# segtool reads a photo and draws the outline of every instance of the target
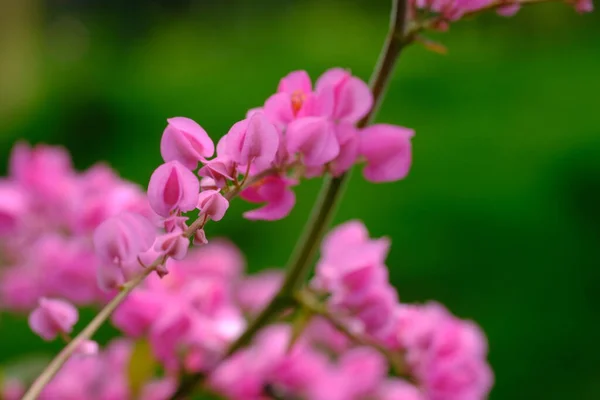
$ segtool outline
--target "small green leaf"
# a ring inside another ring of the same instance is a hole
[[[128,368],[128,375],[132,396],[135,398],[139,393],[144,384],[146,383],[154,377],[158,364],[152,353],[150,345],[147,340],[140,340],[135,343],[129,363]]]

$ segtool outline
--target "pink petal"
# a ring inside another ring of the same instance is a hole
[[[74,325],[78,319],[78,313],[76,308],[66,301],[54,299],[40,298],[38,307],[30,314],[29,321],[29,325],[33,331],[46,340],[51,340],[60,333],[70,333]]]
[[[195,169],[199,160],[214,155],[214,144],[204,129],[191,119],[183,117],[168,118],[168,125],[163,134],[161,141],[161,154],[165,162],[176,160],[180,162],[188,169]]]
[[[296,91],[300,91],[306,93],[310,93],[312,90],[312,85],[311,80],[307,72],[302,70],[294,71],[290,73],[280,80],[278,87],[278,92],[284,92],[288,94],[292,94]]]
[[[197,208],[203,213],[209,216],[212,220],[217,221],[221,220],[229,206],[229,202],[219,191],[215,190],[207,190],[202,192],[198,195]]]
[[[295,120],[289,125],[286,133],[287,141],[287,150],[292,154],[298,152],[302,154],[304,164],[308,166],[317,166],[322,165],[334,159],[339,153],[339,144],[335,135],[332,125],[326,118],[320,117],[306,117]]]
[[[171,161],[158,167],[151,176],[148,188],[148,200],[153,210],[162,217],[168,217],[172,211],[178,210],[183,212],[192,211],[195,207],[200,184],[194,173],[187,169],[177,161]]]
[[[295,204],[295,194],[289,187],[296,182],[291,180],[277,176],[271,176],[266,178],[261,182],[243,191],[241,197],[252,202],[266,202],[267,204],[261,208],[244,213],[245,218],[253,220],[276,220],[281,219],[287,216]]]
[[[373,182],[386,182],[398,180],[403,178],[408,174],[411,164],[411,139],[414,134],[413,130],[397,126],[384,124],[377,124],[363,130],[360,135],[360,145],[359,152],[366,158],[367,164],[364,169],[363,173],[366,179]]]

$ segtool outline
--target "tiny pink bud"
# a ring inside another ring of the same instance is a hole
[[[291,123],[286,131],[287,143],[287,149],[290,154],[299,153],[303,154],[303,161],[306,166],[319,166],[333,160],[338,156],[340,148],[333,126],[330,121],[323,117],[305,117],[296,120]]]
[[[274,160],[279,146],[279,135],[276,128],[267,118],[262,112],[255,112],[248,118],[234,124],[224,138],[224,151],[232,160],[241,165],[247,165],[251,163],[260,169],[269,167]],[[221,142],[218,147],[222,147]]]
[[[42,298],[39,301],[38,307],[29,315],[29,325],[32,330],[41,337],[46,340],[53,340],[58,334],[63,333],[67,334],[71,332],[74,325],[78,319],[78,312],[76,308],[68,302],[62,300]]]
[[[186,212],[193,210],[196,206],[197,196],[200,189],[200,184],[194,173],[187,169],[179,161],[171,161],[158,167],[151,176],[148,188],[148,199],[151,207],[157,214],[165,218],[169,216],[171,212],[178,211]]]
[[[359,151],[366,159],[366,165],[363,172],[366,179],[373,182],[386,182],[395,181],[403,178],[408,174],[411,164],[412,159],[411,152],[411,139],[414,135],[414,131],[403,127],[385,124],[376,124],[365,129],[361,132],[360,139]]]
[[[211,218],[212,220],[217,221],[221,220],[229,206],[229,202],[219,191],[215,190],[208,190],[200,193],[198,197],[197,208],[203,213]]]
[[[213,142],[204,129],[194,121],[188,118],[182,117],[175,117],[167,120],[168,124],[163,134],[160,145],[161,154],[165,162],[177,160],[186,167],[191,170],[195,169],[199,161],[213,155],[215,147]]]
[[[205,163],[205,164],[198,172],[198,176],[212,178],[216,187],[221,188],[225,186],[228,180],[233,180],[236,175],[237,175],[234,162],[226,157],[225,156],[221,156]]]
[[[156,241],[154,247],[156,251],[169,256],[175,260],[179,260],[183,259],[186,255],[188,250],[189,244],[189,239],[184,236],[183,235],[181,230],[174,230],[176,231],[159,236]]]
[[[96,252],[100,259],[105,264],[113,264],[122,267],[136,261],[136,257],[141,253],[149,249],[153,244],[156,234],[154,226],[145,217],[136,213],[124,212],[116,216],[106,220],[96,228],[93,239]]]
[[[164,220],[164,228],[166,232],[172,232],[177,230],[181,231],[185,231],[188,227],[186,223],[189,217],[175,215],[169,217]]]

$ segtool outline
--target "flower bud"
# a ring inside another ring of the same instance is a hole
[[[176,211],[186,212],[195,209],[197,202],[197,198],[200,188],[199,182],[194,173],[187,169],[179,161],[171,161],[158,167],[151,176],[148,188],[148,199],[151,207],[157,214],[163,217],[169,217],[170,213]]]
[[[159,236],[156,241],[154,246],[154,250],[162,254],[167,255],[176,260],[181,260],[186,256],[189,246],[189,239],[183,235],[182,230],[175,230],[175,231]]]
[[[217,221],[221,220],[229,206],[229,202],[219,191],[215,190],[207,190],[200,193],[198,197],[197,208],[203,213],[211,218],[212,220]]]
[[[167,120],[169,125],[164,130],[160,145],[161,154],[165,162],[177,160],[188,169],[193,170],[197,167],[198,162],[213,155],[215,147],[213,142],[204,129],[194,121],[188,118],[182,117],[175,117]]]
[[[279,144],[279,135],[275,127],[262,112],[255,112],[248,118],[234,124],[224,138],[223,149],[228,157],[240,165],[247,165],[253,163],[258,169],[268,168],[275,158]]]
[[[221,156],[207,162],[198,172],[199,177],[211,178],[214,182],[214,186],[222,188],[226,185],[228,180],[233,180],[236,175],[237,175],[233,161],[223,156]],[[206,185],[205,181],[203,184]]]
[[[53,340],[58,334],[63,333],[67,334],[71,332],[74,325],[78,319],[78,310],[71,304],[62,300],[42,298],[39,301],[38,307],[29,315],[29,325],[32,330],[41,337],[46,340]]]
[[[106,220],[96,228],[93,239],[95,250],[101,261],[105,264],[113,264],[121,267],[135,262],[138,255],[151,247],[154,241],[156,234],[155,228],[146,218],[139,214],[127,212],[124,212],[116,216]]]

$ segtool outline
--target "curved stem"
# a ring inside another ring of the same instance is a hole
[[[350,173],[347,172],[338,177],[332,178],[326,178],[307,224],[288,264],[287,273],[281,293],[289,296],[305,279],[322,238],[334,214],[336,207],[344,191]],[[413,40],[412,35],[406,35],[407,17],[407,0],[393,0],[391,12],[390,29],[369,83],[373,96],[373,106],[367,115],[356,126],[361,128],[372,122],[382,102],[398,58],[403,48]]]
[[[339,318],[332,313],[310,292],[304,290],[296,293],[295,300],[299,306],[325,319],[340,332],[356,344],[363,346],[370,347],[377,351],[387,359],[388,363],[392,368],[396,376],[407,377],[407,368],[401,355],[390,350],[383,346],[378,342],[373,340],[369,337],[358,334],[349,329]]]

